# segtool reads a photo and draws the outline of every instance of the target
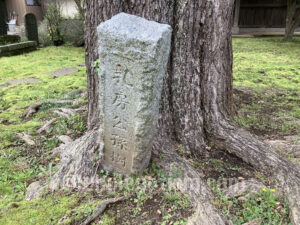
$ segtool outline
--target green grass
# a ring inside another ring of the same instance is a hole
[[[0,58],[1,69],[0,74],[0,85],[8,81],[30,77],[40,79],[42,82],[29,84],[19,84],[0,89],[0,147],[9,146],[11,142],[7,140],[9,136],[13,135],[12,132],[19,132],[23,131],[32,132],[36,126],[41,124],[39,120],[35,118],[29,121],[23,121],[20,117],[24,111],[25,108],[37,102],[38,101],[50,98],[60,98],[65,94],[75,89],[86,88],[86,82],[85,67],[78,67],[79,64],[84,62],[84,49],[67,46],[58,48],[54,47],[44,48],[31,53],[18,56]],[[60,69],[65,67],[73,67],[78,69],[81,71],[67,76],[55,78],[47,73]]]
[[[91,215],[97,208],[101,203],[102,200],[96,199],[93,198],[91,192],[87,192],[83,194],[73,193],[64,193],[48,194],[47,196],[37,199],[29,201],[19,201],[22,199],[16,199],[13,201],[5,199],[0,199],[0,224],[11,225],[56,225],[60,219],[64,217],[64,220],[59,224],[65,225],[73,223],[77,223],[87,217]]]
[[[250,94],[247,97],[252,101],[246,102],[241,98],[236,99],[239,105],[238,110],[238,115],[235,119],[239,125],[243,126],[260,135],[272,134],[283,135],[291,135],[299,133],[300,125],[300,37],[295,37],[294,42],[282,42],[282,37],[266,37],[262,38],[233,38],[234,62],[233,72],[234,76],[234,86],[241,87],[246,87]]]
[[[69,197],[58,195],[51,196],[51,195],[44,198],[30,201],[10,202],[6,202],[5,199],[0,201],[1,208],[0,211],[0,224],[11,225],[16,225],[20,224],[29,225],[53,225],[57,224],[58,220],[62,217],[67,214],[71,215],[71,209],[75,207],[78,201],[76,196]]]
[[[210,184],[212,191],[215,195],[216,199],[212,203],[221,210],[222,214],[232,221],[236,225],[241,225],[252,221],[256,221],[263,225],[271,225],[284,224],[291,225],[289,217],[289,213],[288,202],[281,197],[277,195],[275,189],[266,189],[264,188],[255,193],[245,193],[245,195],[238,197],[231,196],[229,197],[225,197],[221,189],[219,189],[215,182],[211,182]]]
[[[94,205],[90,205],[86,202],[78,203],[80,196],[74,195],[55,195],[28,202],[22,200],[28,184],[40,178],[40,173],[49,169],[51,160],[45,159],[43,163],[39,157],[59,144],[54,136],[35,135],[37,128],[42,125],[43,121],[51,117],[51,109],[58,106],[54,104],[45,104],[37,114],[29,120],[22,119],[21,115],[27,107],[39,101],[49,98],[62,98],[64,94],[68,93],[75,89],[86,88],[86,81],[85,68],[77,65],[84,62],[84,49],[67,46],[57,48],[55,47],[44,48],[34,52],[18,56],[0,58],[0,86],[8,81],[30,77],[40,79],[39,83],[13,85],[0,89],[0,224],[26,224],[56,224],[59,219],[65,215],[80,220],[90,214],[94,209]],[[276,132],[287,134],[293,134],[298,128],[295,121],[300,118],[299,99],[300,83],[300,38],[296,38],[293,43],[283,43],[280,38],[264,38],[246,39],[233,39],[234,57],[234,85],[251,88],[249,97],[253,100],[247,103],[238,98],[240,104],[238,114],[235,118],[239,124],[249,129],[259,129],[262,134]],[[65,134],[68,128],[80,132],[84,130],[84,118],[76,115],[69,120],[60,118],[53,127],[53,133],[58,135]],[[43,144],[32,149],[25,145],[17,136],[17,132],[27,132]],[[80,72],[63,77],[55,78],[47,73],[65,67],[76,67]],[[182,204],[182,200],[176,192],[165,195],[170,203]],[[144,193],[140,193],[136,197],[139,201],[143,201],[149,197]],[[215,168],[220,168],[219,162],[214,161]],[[164,176],[157,175],[160,180],[166,180]],[[104,218],[108,225],[111,218]],[[261,213],[269,213],[265,207]],[[180,172],[174,170],[175,178]],[[180,149],[181,154],[184,154],[184,149]],[[162,171],[157,170],[157,174],[162,174]],[[256,205],[252,204],[256,213]],[[170,219],[166,215],[165,222]],[[245,209],[245,213],[252,214]],[[77,214],[73,213],[75,207]],[[93,204],[97,204],[94,199]]]
[[[24,119],[22,115],[25,109],[31,105],[49,98],[62,99],[65,94],[77,89],[86,88],[86,79],[85,68],[77,65],[84,63],[84,49],[67,46],[44,48],[34,52],[18,56],[0,58],[1,69],[0,74],[0,86],[11,80],[27,78],[36,78],[42,81],[38,83],[13,85],[0,89],[0,210],[0,224],[11,225],[51,225],[57,224],[60,219],[64,217],[62,224],[80,223],[94,212],[101,201],[94,196],[87,193],[65,193],[49,194],[44,197],[31,201],[23,201],[27,186],[35,180],[47,181],[56,163],[56,156],[48,156],[48,152],[60,144],[57,138],[58,135],[65,135],[68,130],[72,132],[69,135],[75,138],[82,134],[86,128],[86,114],[76,114],[70,118],[59,118],[52,126],[49,134],[44,133],[39,134],[35,131],[46,121],[54,116],[53,109],[60,107],[70,107],[66,104],[46,103],[41,106],[38,112],[31,119]],[[104,195],[108,198],[118,195],[130,195],[138,207],[143,207],[145,203],[153,197],[153,192],[158,186],[152,186],[137,192],[138,185],[142,178],[137,176],[135,185],[119,192],[110,192]],[[189,207],[188,197],[183,195],[178,192],[165,190],[167,205],[176,212]],[[65,67],[76,67],[80,72],[63,77],[55,78],[48,73]],[[19,131],[30,134],[36,143],[35,147],[26,145],[18,136]],[[102,219],[103,224],[115,224],[115,217],[105,215]],[[169,214],[164,220],[165,224],[172,220],[173,215]],[[185,219],[175,222],[175,224],[185,224]],[[139,215],[139,209],[129,209],[131,215],[136,210]],[[70,98],[76,98],[78,94],[74,93]],[[102,177],[109,177],[106,172]],[[165,182],[167,178],[159,178]]]
[[[264,38],[233,38],[234,62],[234,85],[239,86],[247,86],[255,89],[268,88],[284,88],[300,92],[300,37],[295,37],[294,42],[282,42],[282,37],[266,37]]]
[[[79,67],[78,64],[84,63],[84,49],[67,46],[57,48],[55,47],[44,48],[30,53],[17,56],[0,58],[0,63],[1,67],[0,74],[0,85],[12,80],[27,78],[36,78],[42,81],[38,83],[13,85],[0,89],[0,198],[8,199],[10,202],[23,197],[27,186],[32,180],[36,179],[41,171],[39,165],[39,161],[33,162],[36,158],[32,155],[41,155],[44,149],[56,147],[57,143],[56,139],[49,137],[37,136],[44,140],[45,147],[39,146],[30,150],[26,145],[22,145],[22,141],[15,135],[19,132],[25,132],[34,136],[38,126],[42,125],[44,120],[49,119],[49,113],[46,108],[41,110],[41,112],[29,120],[22,119],[21,116],[25,109],[36,102],[50,98],[62,98],[63,95],[75,89],[86,88],[86,80],[85,67]],[[65,67],[75,67],[81,71],[64,77],[55,78],[47,73],[60,69]],[[75,123],[79,126],[78,129],[82,129],[81,120],[77,115],[68,122]],[[65,121],[60,119],[54,128],[57,129]],[[0,219],[0,224],[27,224],[25,223],[3,223]],[[21,207],[29,207],[29,205],[25,204]],[[0,201],[0,208],[4,207]],[[37,224],[33,222],[29,224]],[[47,224],[42,222],[40,224]]]

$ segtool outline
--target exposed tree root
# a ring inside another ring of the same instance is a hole
[[[209,131],[211,135],[210,140],[215,144],[222,149],[226,149],[230,153],[234,154],[249,164],[266,174],[271,176],[273,182],[278,188],[282,189],[286,198],[289,202],[291,220],[294,225],[300,224],[300,167],[297,165],[281,157],[266,144],[253,135],[243,129],[237,127],[225,121],[217,123],[220,124]]]
[[[236,155],[248,163],[261,171],[272,175],[274,184],[282,188],[288,201],[291,212],[291,220],[293,224],[300,224],[300,216],[299,212],[300,206],[300,182],[299,167],[288,161],[282,158],[264,143],[244,130],[228,124],[221,126],[216,129],[210,131],[213,136],[210,136],[210,140],[218,147],[226,149],[227,151]],[[190,162],[182,158],[175,152],[167,138],[157,138],[154,142],[153,152],[156,163],[169,173],[173,173],[174,169],[182,172],[179,177],[174,180],[170,179],[170,184],[175,186],[181,191],[191,196],[193,202],[195,206],[195,213],[188,220],[188,224],[209,224],[213,225],[224,224],[229,224],[226,220],[210,202],[214,199],[213,195],[205,182],[201,178],[199,174],[193,167]],[[82,137],[73,142],[62,146],[62,151],[61,161],[58,166],[58,172],[50,179],[49,186],[50,190],[77,188],[82,189],[97,182],[97,178],[96,174],[98,162],[93,161],[103,148],[101,140],[102,131],[97,130],[92,130]]]
[[[54,111],[54,113],[55,113],[62,117],[67,117],[65,118],[69,119],[74,115],[76,111],[74,109],[64,108],[59,108],[59,109]]]
[[[274,184],[282,188],[288,201],[291,212],[291,220],[293,224],[300,224],[300,216],[299,212],[300,206],[300,182],[299,167],[282,158],[271,149],[263,142],[244,130],[227,124],[225,129],[220,126],[210,139],[219,147],[225,149],[229,152],[234,154],[261,171],[272,175]],[[157,138],[154,142],[153,152],[155,162],[159,165],[166,171],[170,173],[174,173],[174,169],[182,171],[178,178],[169,180],[170,184],[175,186],[182,192],[187,194],[191,197],[195,207],[195,213],[188,220],[188,224],[207,224],[216,225],[229,223],[210,202],[214,199],[213,195],[210,190],[205,181],[202,180],[199,174],[193,167],[190,162],[184,159],[177,154],[172,147],[167,138]],[[103,148],[101,140],[101,131],[97,130],[92,130],[82,137],[72,142],[61,147],[62,154],[57,173],[52,177],[49,183],[50,190],[77,188],[82,189],[97,182],[97,178],[96,174],[98,162],[93,161]]]
[[[53,123],[57,121],[57,118],[54,118],[48,121],[36,132],[41,133],[44,131],[46,131],[48,134],[50,131],[50,127]]]
[[[214,200],[213,194],[208,186],[205,181],[203,181],[198,172],[194,169],[193,165],[188,161],[179,156],[172,148],[170,143],[168,143],[167,138],[160,138],[160,141],[155,140],[154,147],[155,162],[159,165],[166,171],[172,174],[175,170],[179,170],[183,173],[178,178],[174,179],[169,179],[170,184],[175,186],[182,192],[190,196],[195,207],[195,211],[193,215],[188,218],[188,224],[221,225],[232,224],[224,218],[219,212],[216,207],[211,204],[211,200]]]
[[[249,179],[251,180],[244,180],[242,181],[229,186],[227,188],[223,188],[222,192],[223,192],[224,197],[230,198],[233,196],[237,198],[238,197],[251,193],[255,193],[263,189],[264,188],[266,189],[267,187],[262,183],[254,179]]]
[[[247,223],[242,224],[244,225],[260,225],[261,223],[262,221],[263,223],[263,219],[258,219],[260,220],[254,220]]]
[[[102,148],[101,141],[101,132],[95,129],[89,132],[80,138],[74,141],[67,144],[61,146],[58,152],[58,153],[62,153],[60,162],[57,166],[58,170],[55,174],[50,180],[49,185],[50,190],[67,189],[72,189],[76,188],[81,189],[85,188],[93,184],[97,181],[97,174],[96,176],[98,162],[96,160],[96,156],[100,154],[99,150],[103,149]]]
[[[36,103],[30,106],[23,112],[22,117],[26,119],[31,118],[34,114],[38,112],[38,111],[42,106],[42,105],[46,103],[63,104],[71,104],[75,105],[79,103],[79,102],[83,100],[86,95],[84,92],[78,99],[70,100],[65,100],[51,99],[47,99],[44,101]],[[67,111],[68,110],[70,111],[72,109],[61,109]],[[84,109],[82,108],[79,110],[77,111],[81,111]],[[74,112],[77,110],[73,110]]]
[[[174,168],[181,168],[183,173],[178,178],[169,180],[170,184],[177,187],[181,191],[191,196],[193,202],[195,207],[195,213],[188,220],[188,224],[222,225],[229,224],[227,221],[210,202],[214,197],[206,183],[201,178],[198,173],[189,162],[178,155],[174,150],[166,139],[161,139],[161,143],[155,142],[154,147],[154,154],[158,164],[166,171],[170,173],[174,172]],[[68,144],[62,146],[59,152],[62,152],[61,161],[58,165],[58,170],[48,184],[49,187],[52,191],[60,189],[83,189],[98,182],[96,173],[99,162],[92,162],[96,157],[102,149],[101,136],[102,132],[98,130],[92,130],[82,137]],[[125,200],[123,197],[118,199],[111,199],[104,202],[93,216],[86,220],[83,224],[88,224],[92,221],[104,211],[107,205],[118,201]],[[157,157],[162,155],[164,158]]]
[[[33,116],[33,114],[35,114],[39,109],[42,105],[41,103],[37,103],[37,104],[32,105],[27,108],[23,113],[22,117],[26,119],[27,119]]]
[[[20,138],[27,144],[32,146],[35,145],[35,142],[33,141],[31,136],[27,134],[23,133],[18,133],[19,138]]]
[[[128,199],[127,197],[118,197],[120,198],[116,198],[108,199],[102,202],[100,206],[99,206],[97,211],[84,221],[81,225],[89,225],[91,223],[104,212],[108,205],[116,203]]]

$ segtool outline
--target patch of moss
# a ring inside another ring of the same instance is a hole
[[[51,47],[45,48],[26,54],[8,57],[0,57],[0,63],[1,67],[0,74],[0,86],[9,81],[26,78],[35,78],[40,80],[40,82],[34,83],[21,83],[0,88],[0,199],[3,195],[8,196],[23,194],[29,182],[35,178],[39,172],[38,165],[32,163],[33,158],[29,155],[25,145],[19,147],[23,143],[17,135],[17,133],[24,132],[34,136],[38,127],[52,116],[50,110],[42,109],[41,115],[37,114],[29,120],[22,119],[22,114],[27,107],[40,101],[50,98],[55,98],[60,99],[67,93],[73,90],[86,88],[86,77],[85,68],[77,65],[82,64],[85,60],[84,48],[77,48],[70,46],[62,46],[60,47]],[[72,67],[78,69],[80,72],[56,78],[48,73],[65,67]],[[29,163],[31,168],[17,169],[16,163],[23,164]],[[31,149],[30,153],[42,152],[43,148],[39,149]]]
[[[54,195],[50,195],[46,197],[30,201],[8,202],[4,200],[0,200],[0,224],[11,225],[54,225],[65,215],[71,215],[71,209],[75,207],[79,199],[77,195],[68,196]]]
[[[108,214],[104,214],[101,219],[103,225],[115,225],[115,218],[107,215]]]

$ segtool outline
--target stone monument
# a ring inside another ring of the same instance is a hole
[[[152,142],[156,129],[159,112],[159,104],[163,83],[163,78],[165,74],[170,51],[171,39],[171,27],[165,24],[161,24],[132,15],[121,13],[102,23],[98,26],[100,69],[99,77],[100,79],[99,92],[100,100],[102,140],[104,144],[102,150],[101,154],[103,158],[102,165],[105,170],[125,174],[140,173],[148,166],[151,155]]]

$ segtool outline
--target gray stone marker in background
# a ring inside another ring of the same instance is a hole
[[[151,155],[152,142],[156,129],[159,112],[159,104],[163,82],[169,56],[171,39],[171,27],[165,24],[161,24],[128,14],[122,13],[113,17],[109,20],[99,25],[98,29],[99,43],[100,69],[100,87],[99,91],[100,95],[101,125],[104,146],[103,149],[103,160],[102,164],[104,169],[124,174],[138,173],[141,172],[148,166]]]

